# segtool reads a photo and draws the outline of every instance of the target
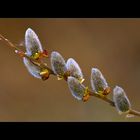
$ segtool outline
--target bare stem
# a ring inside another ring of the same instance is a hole
[[[2,35],[0,33],[0,39],[7,43],[8,46],[15,49],[16,50],[21,50],[19,48],[15,46],[12,42],[7,39]]]
[[[89,95],[90,93],[90,96],[93,96],[103,100],[106,102],[108,102],[111,106],[115,107],[115,105],[113,101],[105,96],[102,96],[93,92],[90,91]]]
[[[134,116],[139,116],[140,118],[140,112],[136,111],[137,110],[130,109],[128,113],[129,114],[136,115]]]

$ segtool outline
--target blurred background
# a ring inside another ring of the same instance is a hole
[[[33,18],[35,19],[28,18],[6,19],[0,18],[0,34],[4,35],[8,39],[15,44],[19,44],[23,42],[26,29],[30,27],[37,33],[44,49],[47,49],[51,54],[51,51],[58,51],[66,59],[72,57],[78,62],[83,72],[85,79],[84,84],[90,87],[90,78],[91,68],[95,67],[101,70],[112,89],[117,85],[124,88],[131,102],[133,108],[140,111],[140,54],[140,19],[105,19],[95,18],[91,19],[89,18],[85,19],[75,18],[74,19],[60,18]],[[75,99],[71,94],[65,81],[58,81],[56,77],[52,76],[46,81],[42,81],[35,78],[30,75],[23,64],[22,59],[15,54],[13,49],[9,48],[4,42],[0,42],[0,121],[44,121],[48,122],[53,121],[55,122],[60,121],[96,122],[112,122],[125,121],[129,122],[134,121],[139,121],[140,118],[136,117],[127,119],[124,115],[119,115],[115,108],[111,107],[105,102],[95,98],[91,97],[88,102],[84,103]],[[48,58],[48,64],[50,67],[50,61]],[[112,93],[108,96],[112,99]]]

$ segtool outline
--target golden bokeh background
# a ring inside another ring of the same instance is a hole
[[[0,33],[16,44],[18,44],[24,41],[24,35],[27,28],[32,28],[38,35],[43,47],[49,51],[49,53],[54,50],[60,52],[65,59],[72,57],[78,62],[83,72],[85,79],[84,84],[90,87],[90,73],[92,67],[97,67],[102,71],[112,89],[117,85],[118,85],[124,88],[131,102],[133,108],[140,111],[140,54],[140,19],[117,19],[109,18],[111,19],[89,18],[85,19],[77,18],[33,18],[18,18],[14,19],[0,18]],[[26,69],[22,61],[22,59],[17,56],[12,49],[8,47],[4,42],[0,42],[0,121],[43,121],[47,122],[54,121],[76,121],[80,122],[87,121],[97,122],[104,121],[115,122],[122,121],[139,121],[140,118],[136,117],[132,118],[125,118],[125,115],[118,115],[117,110],[106,103],[98,99],[91,97],[88,102],[84,103],[75,99],[70,92],[65,81],[58,81],[53,75],[45,82],[37,79],[31,76]],[[48,58],[48,64],[50,67],[50,61]],[[108,96],[112,99],[112,93]]]

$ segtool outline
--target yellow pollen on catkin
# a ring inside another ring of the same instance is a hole
[[[42,80],[47,80],[49,77],[49,71],[46,69],[45,69],[41,71],[40,74],[42,78]]]
[[[65,78],[63,76],[57,75],[57,80],[63,80]]]
[[[79,79],[80,83],[82,84],[83,83],[85,79],[84,78],[80,78],[82,79]]]
[[[33,58],[34,59],[39,59],[40,55],[40,53],[36,53],[32,56]]]
[[[89,99],[90,95],[89,94],[90,92],[88,87],[86,87],[85,90],[85,92],[82,100],[85,102]]]

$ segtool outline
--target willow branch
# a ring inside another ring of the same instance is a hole
[[[25,57],[29,59],[32,63],[42,68],[45,68],[49,70],[51,75],[57,76],[53,71],[52,69],[47,66],[47,64],[41,61],[37,60],[31,58],[25,54],[23,57]],[[89,91],[89,95],[95,97],[104,101],[113,107],[115,107],[115,103],[110,99],[106,97],[108,96],[102,96],[91,91]],[[8,46],[16,50],[21,50],[17,47],[15,46],[17,45],[15,45],[3,36],[0,34],[0,40],[2,40],[7,43]],[[127,114],[134,115],[140,117],[140,112],[132,109],[130,109]],[[67,78],[64,78],[65,81],[67,81]]]

